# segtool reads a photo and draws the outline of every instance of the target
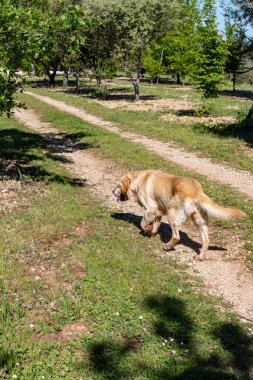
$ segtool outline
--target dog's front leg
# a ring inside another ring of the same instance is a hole
[[[161,222],[162,216],[157,216],[155,219],[154,223],[153,224],[152,235],[155,235],[157,232],[161,224]]]
[[[145,210],[141,223],[141,227],[147,234],[152,235],[153,233],[154,225],[157,215],[156,211],[152,210]],[[158,228],[160,224],[156,228],[156,233],[158,229]]]

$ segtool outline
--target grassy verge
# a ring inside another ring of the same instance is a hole
[[[94,200],[85,188],[80,187],[74,179],[70,178],[56,158],[51,156],[41,138],[15,122],[1,119],[1,158],[15,160],[23,174],[23,183],[32,187],[35,182],[47,195],[41,196],[33,192],[22,194],[22,187],[19,196],[27,198],[26,206],[18,206],[11,212],[1,215],[1,295],[0,328],[1,333],[0,370],[1,378],[29,380],[36,379],[70,380],[89,379],[93,380],[118,379],[246,379],[252,356],[247,328],[239,325],[234,317],[218,308],[215,299],[201,294],[201,284],[195,283],[193,290],[190,284],[182,283],[176,273],[178,269],[168,258],[157,258],[155,252],[160,242],[142,238],[135,227],[112,217],[113,213]],[[44,120],[48,119],[63,130],[74,131],[81,129],[87,133],[85,139],[94,145],[93,150],[108,155],[113,153],[121,164],[130,164],[131,160],[126,161],[126,150],[131,157],[135,148],[130,144],[123,145],[119,138],[82,123],[77,119],[54,110],[37,102],[37,106]],[[86,326],[86,333],[70,340],[57,339],[65,326]],[[134,165],[144,165],[145,151],[139,151],[140,161]],[[152,156],[151,161],[158,166],[164,164]]]
[[[83,122],[82,120],[66,113],[61,113],[54,108],[27,95],[23,95],[22,99],[30,106],[34,108],[43,121],[51,123],[57,128],[66,132],[77,133],[81,132],[83,136],[82,141],[90,146],[91,150],[98,154],[117,161],[118,165],[129,170],[135,170],[147,168],[161,169],[179,175],[191,175],[198,179],[203,185],[206,193],[218,203],[232,206],[244,210],[248,216],[246,220],[238,222],[236,225],[234,223],[216,221],[215,224],[238,229],[242,231],[246,242],[245,246],[249,251],[253,251],[253,202],[246,199],[241,195],[237,193],[228,186],[218,184],[215,182],[209,181],[197,174],[186,170],[156,155],[146,151],[144,148],[122,139],[118,136]]]
[[[172,110],[144,111],[140,112],[128,110],[117,109],[117,112],[92,101],[92,97],[94,94],[94,88],[84,88],[84,94],[74,94],[63,92],[60,90],[36,89],[36,92],[43,95],[47,95],[84,109],[89,112],[110,121],[118,123],[123,129],[141,133],[147,136],[165,141],[169,140],[179,144],[189,150],[196,152],[201,156],[209,157],[214,161],[228,164],[236,168],[253,172],[252,158],[249,157],[247,152],[252,144],[252,133],[244,129],[239,123],[246,115],[250,106],[250,101],[241,102],[237,99],[224,96],[217,100],[211,100],[207,102],[207,106],[215,116],[232,116],[238,119],[238,123],[231,125],[227,125],[223,122],[207,127],[202,122],[197,122],[192,125],[186,125],[176,119],[172,121],[165,121],[160,118]],[[200,96],[193,90],[169,89],[164,86],[160,86],[157,90],[156,86],[143,86],[142,91],[147,97],[157,96],[163,99],[167,98],[193,102],[193,109],[200,108],[196,104],[200,103]],[[117,88],[113,87],[111,96],[112,100],[114,91],[121,91],[126,90],[126,86]]]

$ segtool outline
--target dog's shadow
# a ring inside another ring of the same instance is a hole
[[[111,215],[114,219],[118,220],[122,220],[126,222],[134,225],[140,230],[140,234],[144,236],[147,236],[145,232],[142,229],[140,224],[141,222],[142,217],[136,215],[131,213],[114,213]],[[193,240],[184,232],[180,230],[180,243],[187,247],[192,249],[195,253],[199,254],[202,245],[199,243]],[[171,229],[169,224],[162,222],[159,228],[157,235],[159,235],[162,242],[166,243],[171,239],[172,235]],[[209,246],[209,250],[218,251],[226,251],[226,249],[222,247],[216,246]]]

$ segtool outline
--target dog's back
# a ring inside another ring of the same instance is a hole
[[[195,178],[180,176],[176,176],[157,170],[149,170],[145,171],[136,172],[137,186],[136,191],[137,189],[138,196],[144,206],[153,204],[153,208],[155,208],[155,203],[160,211],[164,213],[172,206],[183,207],[188,218],[197,210],[214,217],[218,219],[231,219],[243,216],[245,216],[244,212],[240,210],[230,208],[226,208],[218,205],[209,198],[204,192],[201,184]]]
[[[196,180],[192,178],[188,177],[178,176],[174,176],[164,172],[156,170],[149,170],[147,171],[140,171],[136,177],[136,192],[142,200],[145,198],[146,202],[150,204],[150,200],[157,202],[158,208],[168,209],[171,199],[176,198],[178,203],[182,205],[186,199],[190,199],[195,200],[199,199],[203,191],[201,184]]]

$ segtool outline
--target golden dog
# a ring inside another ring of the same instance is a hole
[[[133,198],[145,209],[141,224],[142,229],[151,236],[156,234],[161,223],[162,216],[165,214],[172,230],[172,237],[170,241],[164,245],[164,250],[171,250],[180,239],[179,232],[179,226],[189,218],[193,221],[200,233],[202,241],[202,248],[200,254],[197,258],[203,260],[208,249],[209,242],[208,225],[208,215],[220,219],[234,219],[238,217],[247,216],[243,211],[231,208],[225,208],[214,203],[208,196],[204,194],[201,184],[195,179],[188,177],[175,176],[156,170],[145,170],[141,171],[133,171],[122,177],[119,183],[113,192],[118,201],[125,201],[130,198]]]

